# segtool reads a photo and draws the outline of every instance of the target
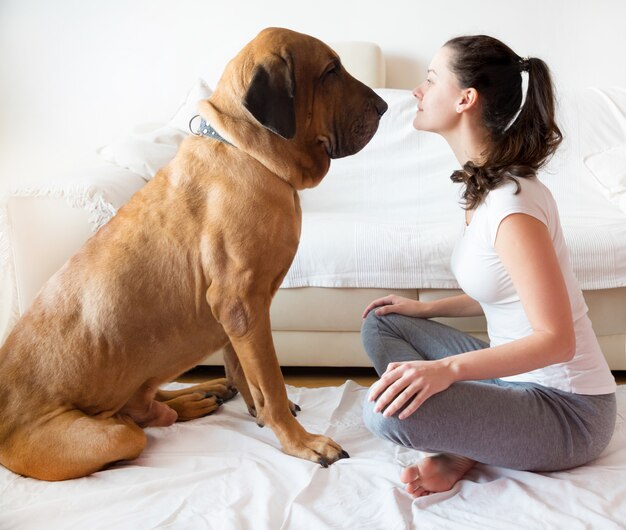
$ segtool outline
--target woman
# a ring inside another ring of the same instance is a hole
[[[593,333],[582,294],[573,274],[553,197],[535,173],[555,151],[563,138],[555,122],[554,93],[548,68],[540,58],[522,59],[499,40],[484,35],[452,38],[438,51],[429,68],[427,79],[413,91],[419,106],[413,124],[416,129],[439,133],[448,141],[463,169],[454,172],[451,180],[462,183],[466,227],[451,256],[452,270],[465,294],[430,302],[421,302],[391,295],[374,301],[365,309],[362,333],[364,346],[381,378],[370,389],[364,411],[364,420],[372,432],[404,446],[434,454],[404,469],[400,478],[414,497],[451,489],[476,462],[524,470],[553,471],[581,465],[597,457],[610,441],[616,421],[615,383]],[[430,317],[465,317],[483,314],[487,319],[490,344],[434,321]],[[527,72],[529,85],[523,98],[522,73]]]

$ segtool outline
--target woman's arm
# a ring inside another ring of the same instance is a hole
[[[400,416],[401,420],[410,415],[430,396],[445,389],[456,381],[490,379],[523,373],[553,364],[570,360],[575,352],[575,336],[569,298],[561,270],[547,227],[534,217],[524,214],[511,214],[500,223],[496,239],[495,247],[518,293],[533,331],[530,336],[499,346],[460,354],[436,361],[415,361],[390,364],[388,370],[372,388],[370,394],[370,400],[378,398],[375,410],[380,411],[387,406],[384,415],[389,416],[398,411],[407,401],[412,400]]]
[[[378,316],[393,313],[401,314],[409,316],[423,318],[446,317],[458,317],[479,316],[484,314],[479,303],[464,293],[457,296],[448,297],[436,300],[425,302],[409,299],[395,295],[390,295],[373,301],[364,311],[363,318],[365,318],[372,309],[377,308],[375,312]]]
[[[482,308],[478,302],[465,293],[460,295],[453,296],[427,302],[423,302],[431,309],[428,310],[432,313],[431,317],[464,317],[481,316],[484,314]]]

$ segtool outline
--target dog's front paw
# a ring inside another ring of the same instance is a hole
[[[292,455],[318,463],[323,467],[327,467],[338,460],[345,458],[349,458],[349,454],[338,444],[328,437],[321,435],[317,435],[306,432],[305,438],[300,444],[290,443],[288,447],[284,447],[285,452]]]

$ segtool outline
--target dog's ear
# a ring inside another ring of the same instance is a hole
[[[268,129],[286,139],[294,138],[296,127],[295,104],[295,83],[291,59],[278,56],[274,56],[271,60],[256,66],[243,101],[244,106],[253,116],[259,122]]]

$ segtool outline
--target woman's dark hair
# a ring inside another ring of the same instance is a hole
[[[479,205],[488,192],[507,180],[516,181],[518,193],[520,188],[516,177],[524,178],[536,175],[537,171],[557,149],[562,140],[562,135],[555,121],[555,104],[554,91],[549,70],[545,62],[537,58],[523,59],[498,39],[484,35],[455,37],[445,44],[452,52],[450,67],[462,88],[474,88],[479,94],[483,123],[489,135],[489,144],[480,166],[470,161],[451,175],[452,181],[466,184],[463,196],[466,208],[471,209]],[[525,101],[520,111],[523,100],[521,71],[528,71],[528,87]]]

